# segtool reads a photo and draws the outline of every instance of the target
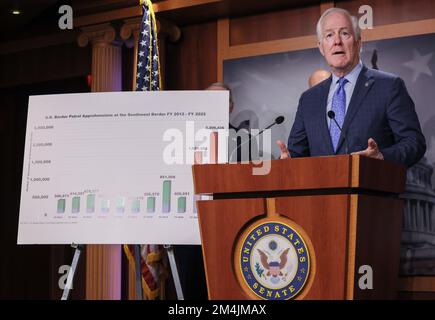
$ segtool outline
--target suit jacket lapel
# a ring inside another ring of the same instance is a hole
[[[329,91],[332,80],[332,75],[320,88],[320,105],[318,118],[319,120],[319,125],[325,148],[326,146],[326,154],[334,154],[332,142],[330,136],[330,132],[328,126],[326,115],[327,103]]]
[[[371,77],[370,72],[364,65],[359,75],[348,107],[343,124],[342,130],[346,135],[349,127],[355,115],[359,109],[360,105],[374,82],[374,79]],[[339,150],[344,141],[343,133],[340,137],[337,147],[337,151]]]

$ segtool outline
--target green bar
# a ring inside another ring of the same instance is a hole
[[[86,208],[87,213],[94,213],[95,211],[95,194],[88,194],[87,197],[87,203]]]
[[[80,197],[76,197],[78,196],[74,197],[73,196],[72,203],[72,213],[79,213],[80,211]]]
[[[138,199],[133,199],[132,202],[131,212],[134,213],[139,213],[140,211],[140,200]]]
[[[163,181],[163,199],[162,212],[165,213],[169,213],[171,209],[171,202],[170,204],[171,198],[171,182],[170,180],[167,180]]]
[[[65,199],[59,199],[57,205],[57,213],[64,213],[65,211],[65,206],[66,202]]]
[[[178,205],[177,212],[180,213],[185,213],[186,211],[186,197],[179,197],[178,200]]]
[[[155,197],[148,197],[147,200],[147,213],[154,213],[155,211]]]

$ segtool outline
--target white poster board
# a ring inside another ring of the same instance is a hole
[[[136,92],[94,93],[36,96],[30,97],[27,124],[18,235],[18,244],[143,244],[199,244],[200,240],[194,196],[191,166],[195,158],[201,163],[227,162],[226,130],[228,126],[228,91],[163,91],[158,92]],[[217,147],[211,152],[210,146],[217,143]]]

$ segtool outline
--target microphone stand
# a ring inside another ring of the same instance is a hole
[[[343,139],[345,143],[345,154],[346,154],[350,153],[348,152],[349,148],[348,147],[348,143],[346,135],[338,123],[335,118],[335,113],[333,111],[329,111],[328,113],[328,117],[332,120],[333,120],[336,125],[339,129],[342,135],[343,135]]]
[[[266,130],[277,124],[281,124],[283,122],[284,118],[284,117],[278,117],[277,119],[280,118],[281,121],[277,122],[277,121],[275,118],[275,121],[271,124],[264,128],[257,134],[254,136],[249,135],[248,141],[245,141],[235,148],[230,155],[229,160],[231,160],[234,153],[234,152],[239,150],[241,146],[242,146],[248,142],[250,143],[253,137],[254,138],[255,138],[259,136]],[[236,145],[237,143],[237,138],[236,140]],[[247,133],[249,134],[249,132]],[[238,162],[237,160],[236,162]]]

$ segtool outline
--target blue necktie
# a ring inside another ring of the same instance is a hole
[[[344,87],[348,80],[343,77],[338,80],[338,86],[333,96],[332,102],[332,106],[331,110],[335,112],[335,119],[342,129],[345,116],[346,100],[346,95]],[[334,121],[330,121],[330,132],[331,140],[333,145],[334,153],[336,152],[341,132]]]

